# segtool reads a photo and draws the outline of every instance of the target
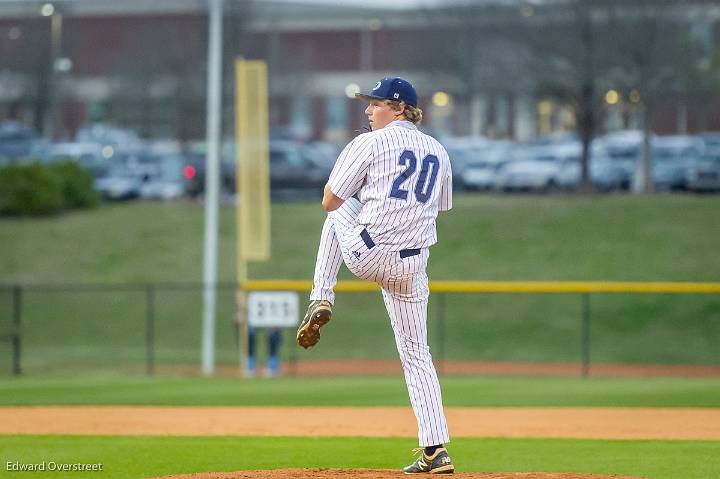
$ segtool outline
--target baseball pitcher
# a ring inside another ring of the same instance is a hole
[[[452,205],[452,173],[447,151],[433,138],[419,131],[417,125],[422,121],[422,111],[418,108],[416,91],[408,81],[396,77],[380,79],[370,93],[355,95],[369,103],[365,111],[371,130],[358,136],[345,147],[335,164],[325,189],[322,204],[328,214],[322,230],[308,310],[297,332],[297,343],[306,349],[313,346],[320,340],[320,329],[331,320],[334,291],[340,266],[343,260],[351,272],[360,278],[378,283],[389,315],[411,402],[418,425],[419,448],[414,451],[421,453],[416,461],[402,470],[406,473],[454,473],[454,467],[444,445],[449,439],[439,383],[427,342],[427,310],[429,291],[426,269],[430,246],[437,242],[435,221],[439,211],[448,211]]]

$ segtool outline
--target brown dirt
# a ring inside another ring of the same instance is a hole
[[[334,479],[338,478],[369,479],[396,479],[405,478],[409,476],[394,470],[370,469],[281,469],[277,470],[240,471],[225,473],[199,473],[184,475],[165,476],[156,479],[283,479],[289,478],[298,479]],[[496,472],[492,473],[456,473],[450,477],[461,479],[640,479],[642,478],[616,475],[601,475],[570,473],[541,473],[533,472],[529,473]]]
[[[410,437],[416,435],[415,422],[410,408],[342,408],[182,407],[93,407],[0,407],[0,434],[247,435]],[[445,408],[453,437],[552,437],[618,439],[701,439],[720,440],[720,410],[694,408]],[[358,469],[282,469],[256,471],[212,472],[167,476],[160,479],[327,479],[346,478],[369,479],[396,479],[408,477],[396,470]],[[497,363],[446,361],[437,363],[438,371],[448,374],[578,376],[582,372],[579,364]],[[304,361],[283,365],[283,375],[318,376],[400,374],[399,361],[351,360],[347,361]],[[720,377],[720,366],[630,365],[592,365],[590,376],[635,377],[671,376],[690,377]],[[643,479],[628,476],[569,473],[535,473],[494,472],[490,473],[457,473],[452,476],[461,479]],[[238,375],[237,368],[227,367],[217,371],[223,375]]]
[[[110,406],[31,407],[0,407],[0,434],[154,435],[210,436],[214,435],[415,437],[416,423],[410,407],[188,407]],[[695,408],[466,408],[451,407],[445,409],[452,437],[534,437],[555,438],[720,440],[720,409]]]

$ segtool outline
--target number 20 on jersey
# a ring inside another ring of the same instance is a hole
[[[429,154],[422,159],[420,173],[414,186],[413,191],[415,198],[418,202],[425,203],[430,199],[433,190],[435,186],[440,165],[438,158],[434,155]],[[393,182],[389,197],[399,199],[408,200],[409,191],[403,188],[403,186],[415,172],[417,168],[417,159],[413,151],[408,150],[403,151],[398,160],[398,165],[407,167],[397,177]]]

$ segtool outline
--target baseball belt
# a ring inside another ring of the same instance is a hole
[[[361,238],[366,245],[369,250],[376,246],[366,229],[363,229],[360,233]],[[417,248],[412,249],[404,249],[399,251],[400,257],[404,258],[410,257],[421,254],[421,249]]]

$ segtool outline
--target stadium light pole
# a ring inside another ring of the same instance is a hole
[[[220,141],[221,114],[220,110],[222,70],[222,28],[223,0],[209,0],[209,30],[207,78],[207,106],[206,129],[207,154],[206,161],[205,196],[204,249],[203,290],[202,355],[202,371],[204,375],[209,376],[214,374],[216,297],[218,253],[218,224]]]

